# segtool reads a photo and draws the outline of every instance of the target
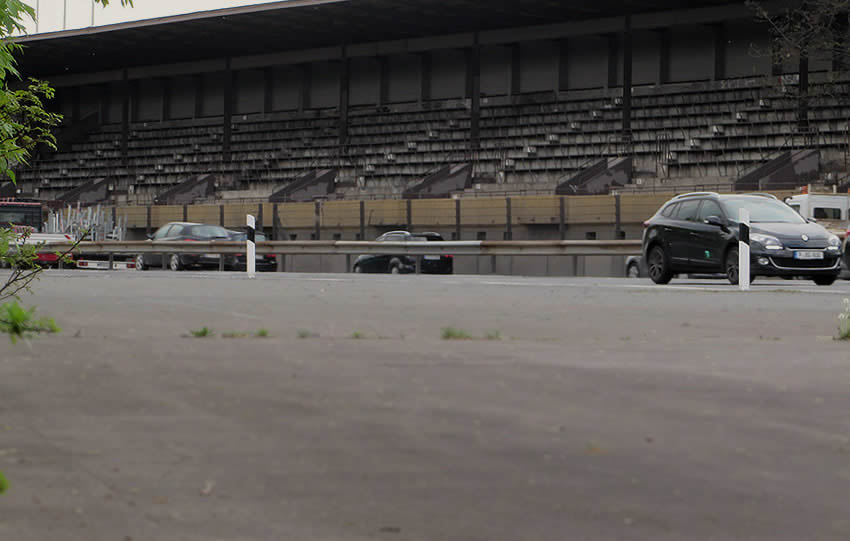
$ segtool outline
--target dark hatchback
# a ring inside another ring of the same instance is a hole
[[[416,273],[416,258],[411,256],[389,255],[359,255],[354,264],[354,273],[386,273],[397,274]],[[418,233],[412,233],[405,231],[393,231],[381,235],[375,242],[407,242],[444,241],[443,237],[437,233],[432,232]],[[427,255],[422,257],[421,272],[431,274],[453,274],[453,255]]]
[[[276,256],[272,254],[267,254],[263,255],[256,255],[255,260],[256,270],[260,272],[268,272],[276,270],[277,262]],[[247,266],[247,256],[243,253],[232,256],[227,256],[225,260],[225,268],[229,270],[241,271],[245,271]],[[230,240],[238,242],[246,242],[248,234],[244,231],[229,231],[231,237]],[[255,232],[255,242],[264,242],[268,240],[265,234],[261,232]]]
[[[171,222],[159,228],[149,239],[156,241],[227,241],[231,239],[227,230],[220,226],[207,224],[180,222]],[[173,271],[178,271],[187,268],[205,267],[210,268],[219,267],[220,254],[166,254],[167,266]],[[160,267],[162,263],[162,254],[140,254],[135,257],[136,270],[143,270],[153,267]]]
[[[740,195],[721,195],[707,192],[680,195],[667,202],[645,225],[643,240],[643,252],[650,278],[658,284],[668,283],[676,273],[724,273],[732,284],[738,283],[738,260],[739,210],[745,207],[750,213],[751,230],[750,239],[752,276],[801,277],[811,279],[819,285],[831,285],[840,273],[841,240],[821,226],[803,218],[789,206],[770,195],[762,194]]]

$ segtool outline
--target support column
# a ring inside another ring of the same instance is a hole
[[[271,68],[265,68],[263,71],[264,99],[263,114],[270,114],[273,110],[274,74],[274,70]]]
[[[632,84],[632,25],[631,14],[625,16],[623,36],[623,84],[622,99],[623,103],[622,108],[622,134],[624,142],[631,142]]]
[[[310,98],[311,90],[311,65],[306,63],[299,65],[298,69],[300,78],[299,97],[299,104],[298,109],[300,113],[311,108],[311,102]]]
[[[619,46],[619,34],[608,35],[608,76],[607,87],[612,88],[618,86],[618,72]]]
[[[672,39],[671,38],[671,33],[669,29],[664,29],[658,32],[659,38],[659,63],[658,84],[667,84],[670,80],[671,48]]]
[[[223,227],[225,226],[225,210],[224,205],[219,205],[219,225]]]
[[[420,54],[420,103],[424,103],[431,100],[432,65],[432,54],[429,52],[424,52]]]
[[[321,202],[316,200],[315,205],[315,217],[314,215],[315,223],[315,240],[321,240]]]
[[[347,55],[347,49],[344,45],[340,69],[339,108],[339,146],[342,154],[346,154],[346,149],[348,141],[348,127],[349,119],[348,119],[350,95],[350,60]]]
[[[234,75],[231,66],[231,59],[227,57],[224,84],[223,130],[222,151],[222,160],[227,163],[231,161],[231,149],[232,127],[234,104]]]
[[[129,129],[130,117],[130,91],[128,77],[128,73],[125,68],[122,72],[121,96],[122,100],[121,133],[121,152],[122,162],[126,165],[128,158]]]
[[[195,85],[194,108],[194,118],[201,118],[203,115],[203,104],[204,84],[202,75],[196,75],[194,78]]]
[[[455,199],[455,236],[458,241],[462,240],[461,221],[461,199]]]
[[[797,113],[798,127],[802,130],[808,129],[808,115],[809,69],[809,61],[807,51],[803,50],[800,55],[799,62],[799,84],[798,109]]]
[[[726,59],[727,39],[725,27],[723,23],[718,23],[713,25],[714,52],[714,65],[713,80],[722,80],[726,78]]]
[[[273,210],[273,223],[272,240],[277,241],[281,240],[280,235],[281,237],[279,214],[279,208],[277,203],[274,203],[272,208]]]
[[[152,208],[150,204],[146,208],[146,237],[150,237],[152,229]]]
[[[506,236],[505,240],[512,240],[512,201],[510,197],[506,197]]]
[[[511,67],[510,90],[510,95],[515,96],[521,94],[521,51],[519,43],[510,44],[511,54]]]
[[[565,38],[558,41],[558,77],[557,90],[560,92],[564,92],[568,90],[569,86],[569,52],[568,39]]]
[[[408,199],[406,201],[406,228],[411,231],[412,228],[412,200]]]
[[[566,212],[565,199],[562,195],[559,199],[559,236],[560,240],[566,240]]]
[[[480,144],[480,114],[481,92],[480,67],[480,54],[479,35],[476,31],[474,38],[474,43],[472,48],[467,50],[467,94],[471,101],[470,138],[470,149],[477,150]]]
[[[360,237],[361,242],[366,240],[365,221],[365,202],[361,200],[359,203],[359,215]]]
[[[388,59],[385,57],[380,57],[377,59],[378,65],[378,76],[379,80],[378,97],[378,106],[383,106],[388,103],[389,83],[389,78]]]
[[[167,78],[161,79],[162,88],[161,97],[162,101],[161,106],[161,121],[166,121],[171,119],[171,98],[172,94],[171,89],[171,80]]]

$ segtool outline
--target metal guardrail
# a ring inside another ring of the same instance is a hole
[[[542,240],[538,241],[462,241],[414,242],[332,241],[273,241],[256,243],[256,254],[303,255],[350,255],[373,254],[420,256],[431,255],[484,256],[618,256],[641,255],[641,240],[600,240],[594,241],[582,240],[552,241]],[[246,243],[227,241],[192,242],[182,241],[156,242],[152,241],[103,241],[99,242],[82,242],[75,249],[75,253],[115,255],[156,254],[242,254],[246,252]],[[73,243],[49,243],[49,249],[57,251],[67,251],[73,247]]]

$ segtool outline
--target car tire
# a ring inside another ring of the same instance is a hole
[[[395,264],[391,266],[390,270],[390,274],[401,274],[401,270],[399,265]]]
[[[626,276],[629,278],[640,278],[641,276],[640,270],[639,266],[635,263],[630,263],[627,268]]]
[[[139,271],[143,271],[147,269],[144,263],[144,259],[142,255],[140,254],[135,257],[135,270]]]
[[[828,276],[818,276],[812,277],[812,279],[816,285],[821,286],[829,286],[833,284],[836,280],[838,276],[832,275]]]
[[[180,261],[180,258],[178,254],[172,254],[169,261],[169,269],[176,272],[182,270],[183,267]]]
[[[737,248],[731,248],[727,253],[724,262],[724,271],[731,285],[738,285],[739,281],[739,252]]]
[[[673,276],[669,258],[663,247],[659,245],[655,245],[650,251],[647,260],[647,265],[649,270],[649,274],[654,283],[662,285],[669,283]]]
[[[359,265],[355,265],[353,271],[354,273],[358,273],[358,274],[363,272],[362,267]]]

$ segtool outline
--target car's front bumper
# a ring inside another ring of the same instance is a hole
[[[821,249],[794,250],[796,249],[770,250],[754,248],[751,253],[751,270],[753,274],[765,276],[817,276],[828,275],[837,276],[841,270],[841,252]],[[814,252],[823,252],[823,259],[796,259],[794,253],[799,251]]]

